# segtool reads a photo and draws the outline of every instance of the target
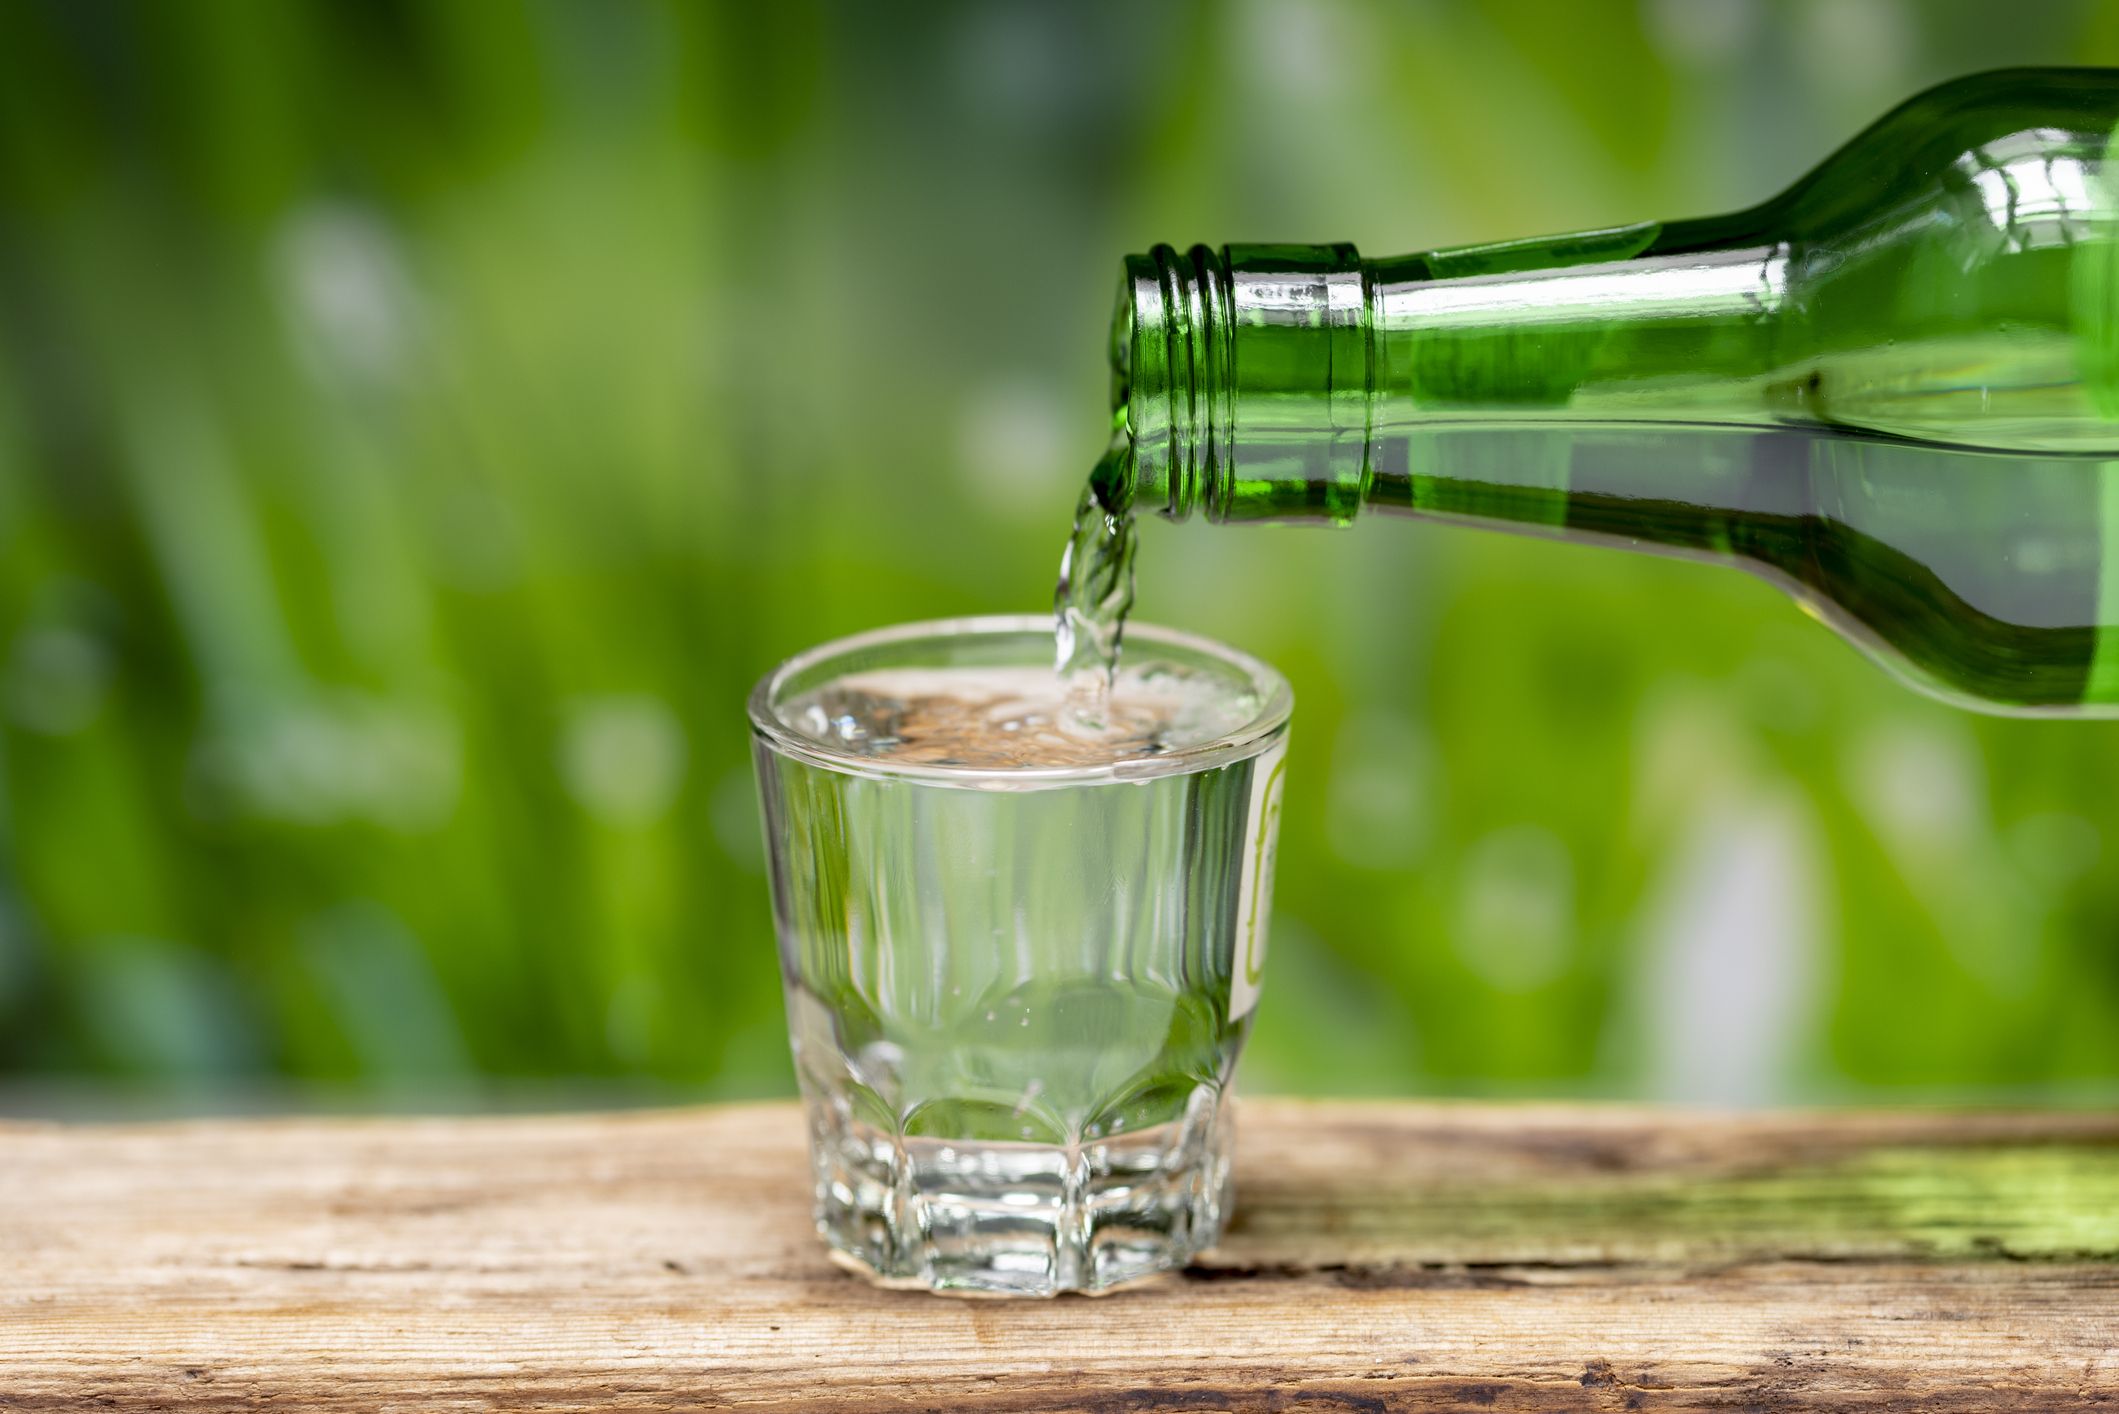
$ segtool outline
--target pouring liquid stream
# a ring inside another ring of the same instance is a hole
[[[1055,670],[1066,690],[1066,713],[1075,729],[1093,733],[1105,729],[1121,651],[1124,623],[1134,598],[1137,533],[1124,471],[1129,449],[1122,433],[1114,439],[1094,468],[1076,509],[1071,534],[1063,554],[1055,596]]]

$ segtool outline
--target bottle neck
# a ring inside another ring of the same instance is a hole
[[[1779,344],[1792,260],[1785,244],[1738,238],[1703,241],[1685,227],[1645,225],[1366,261],[1349,245],[1159,248],[1127,259],[1114,329],[1115,404],[1131,443],[1134,504],[1180,520],[1198,510],[1211,519],[1350,519],[1366,504],[1420,508],[1423,479],[1490,475],[1484,444],[1528,428],[1704,424],[1738,428],[1782,426],[1814,416],[1811,385],[1782,366]]]

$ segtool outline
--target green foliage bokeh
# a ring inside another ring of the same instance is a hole
[[[560,1076],[666,1096],[782,1093],[790,1084],[741,700],[775,659],[830,636],[895,620],[1039,607],[1104,419],[1104,329],[1119,255],[1159,240],[1352,240],[1374,254],[1730,208],[1772,192],[1897,98],[1945,76],[2006,63],[2119,62],[2114,6],[1891,0],[1142,4],[80,3],[0,3],[0,1076],[137,1078],[211,1094],[277,1078],[403,1097]],[[1719,568],[1383,521],[1341,532],[1146,526],[1140,613],[1225,638],[1284,667],[1299,694],[1271,964],[1246,1084],[1323,1092],[1592,1092],[1715,1098],[2108,1093],[2119,1072],[2119,725],[1977,720],[1910,696],[1763,584]]]

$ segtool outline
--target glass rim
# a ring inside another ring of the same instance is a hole
[[[1293,691],[1283,675],[1263,661],[1212,639],[1152,624],[1129,622],[1124,632],[1126,644],[1161,644],[1188,650],[1241,673],[1261,695],[1262,707],[1238,728],[1175,751],[1135,759],[1089,765],[994,768],[894,762],[838,749],[791,728],[776,711],[786,682],[833,658],[884,645],[986,634],[1042,634],[1049,639],[1054,625],[1050,615],[1005,614],[936,619],[892,625],[826,641],[783,660],[756,683],[746,703],[754,736],[779,755],[849,774],[967,787],[1013,788],[1140,780],[1195,773],[1262,754],[1284,733],[1293,708]]]

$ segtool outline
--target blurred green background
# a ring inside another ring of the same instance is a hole
[[[1040,607],[1105,415],[1104,333],[1119,256],[1158,240],[1349,239],[1373,254],[1735,207],[1773,192],[1898,98],[1946,76],[2011,62],[2119,62],[2119,7],[2086,0],[1516,0],[1512,3],[687,4],[3,0],[0,19],[0,1106],[81,1111],[116,1093],[196,1109],[249,1103],[502,1104],[791,1092],[741,699],[774,660],[826,637],[899,619]],[[1739,1102],[1923,1097],[2097,1099],[2119,1095],[2119,726],[1974,719],[1908,695],[1766,585],[1725,569],[1377,520],[1346,531],[1148,525],[1140,613],[1228,639],[1285,667],[1299,696],[1267,995],[1246,1068],[1247,1088],[1353,1093],[1597,1093]]]

